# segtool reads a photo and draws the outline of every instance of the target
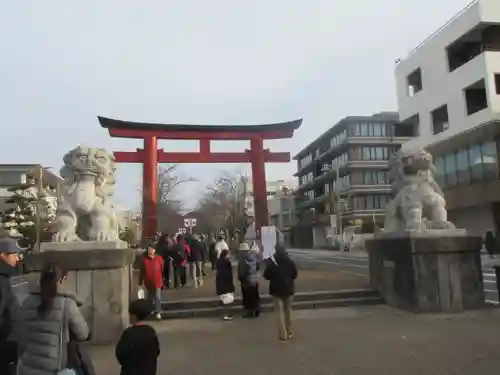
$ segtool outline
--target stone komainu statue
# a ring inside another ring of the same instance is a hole
[[[400,151],[394,155],[390,162],[389,180],[392,182],[394,198],[386,207],[384,232],[405,231],[420,231],[430,229],[455,229],[454,225],[447,220],[446,202],[442,191],[434,179],[435,171],[432,156],[424,150],[412,153],[405,153]]]
[[[66,154],[63,159],[64,165],[60,171],[61,176],[65,182],[66,188],[65,193],[58,206],[55,223],[55,233],[52,239],[56,242],[94,241],[118,241],[118,224],[112,202],[113,189],[115,182],[114,156],[106,150],[79,146]]]

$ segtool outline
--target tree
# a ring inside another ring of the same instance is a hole
[[[187,183],[197,181],[193,178],[188,178],[181,175],[178,171],[178,165],[169,165],[165,167],[159,167],[158,174],[158,205],[157,209],[158,219],[158,231],[171,233],[178,230],[179,222],[182,221],[182,215],[179,213],[182,211],[183,207],[182,201],[176,195],[178,188],[182,185]]]
[[[206,187],[206,191],[202,198],[198,204],[198,210],[204,217],[205,224],[209,226],[214,233],[224,227],[228,231],[230,236],[234,236],[239,233],[243,234],[247,229],[249,225],[249,221],[245,213],[245,208],[244,203],[245,193],[244,189],[240,189],[240,186],[246,184],[244,179],[235,174],[230,174],[225,172],[210,185]]]
[[[49,195],[45,190],[42,190],[39,196],[35,181],[30,178],[26,183],[9,188],[8,191],[12,193],[11,197],[4,201],[13,206],[1,214],[0,218],[3,228],[8,232],[9,236],[17,238],[20,246],[33,249],[36,241],[37,233],[37,207],[40,208],[40,241],[48,241],[52,236],[50,229],[52,221],[55,219],[54,198]]]

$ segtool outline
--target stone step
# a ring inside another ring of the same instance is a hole
[[[293,310],[300,310],[326,308],[341,307],[356,306],[377,305],[385,303],[383,299],[379,296],[366,296],[362,297],[339,298],[316,300],[311,300],[293,301]],[[187,309],[167,310],[161,311],[162,319],[204,318],[220,316],[221,312],[217,306],[211,307],[197,308]],[[267,300],[261,304],[261,312],[265,313],[273,311],[275,305],[269,300]],[[235,315],[242,314],[243,310],[241,304],[233,304],[230,308],[231,313]]]
[[[323,291],[306,292],[296,293],[294,297],[294,302],[309,302],[325,300],[346,299],[353,298],[378,297],[379,295],[376,291],[368,289],[351,289],[347,290]],[[212,298],[192,299],[183,300],[162,301],[162,309],[167,311],[176,310],[204,309],[209,308],[217,308],[220,304],[220,299],[216,297]],[[273,298],[267,294],[261,296],[261,300],[262,304],[271,303]],[[235,305],[241,304],[241,297],[237,296],[235,299]]]

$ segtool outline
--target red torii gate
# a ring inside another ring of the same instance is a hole
[[[260,238],[260,227],[269,225],[268,218],[267,197],[265,167],[265,162],[285,163],[290,161],[290,152],[271,152],[263,147],[263,139],[282,139],[291,138],[295,130],[301,126],[302,119],[287,122],[263,125],[248,125],[240,126],[234,125],[220,126],[141,123],[118,120],[97,116],[102,127],[108,129],[110,137],[144,139],[144,148],[132,152],[114,151],[116,163],[143,163],[143,202],[142,225],[143,240],[150,240],[155,236],[157,228],[158,170],[157,163],[251,163],[255,214],[255,226],[257,234]],[[199,140],[199,152],[178,152],[168,153],[158,148],[158,139],[187,140]],[[250,140],[250,149],[243,152],[219,153],[211,152],[210,140]]]

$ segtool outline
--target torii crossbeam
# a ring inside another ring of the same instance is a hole
[[[285,163],[290,161],[290,152],[271,152],[263,147],[263,140],[268,139],[280,139],[291,138],[295,130],[301,126],[302,119],[288,122],[262,125],[229,125],[225,126],[211,125],[185,125],[141,123],[123,121],[102,117],[98,117],[101,126],[109,130],[110,137],[144,139],[144,147],[131,152],[118,151],[114,152],[116,163],[143,163],[143,202],[142,225],[143,241],[151,240],[157,232],[158,167],[157,163],[251,163],[254,198],[256,231],[260,238],[260,228],[269,224],[267,201],[265,162],[278,163]],[[158,148],[158,139],[187,140],[199,140],[199,152],[176,152],[170,153]],[[250,140],[250,149],[243,152],[219,153],[211,151],[210,140]]]

